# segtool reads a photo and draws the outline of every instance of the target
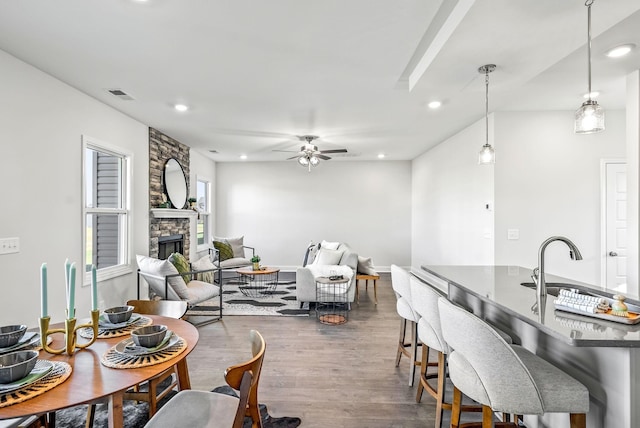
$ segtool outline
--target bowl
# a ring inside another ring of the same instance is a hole
[[[110,308],[104,310],[104,314],[108,321],[113,324],[118,324],[126,322],[130,319],[133,312],[134,308],[133,306],[118,306]]]
[[[26,331],[27,327],[26,325],[10,325],[0,327],[0,348],[6,348],[14,345],[18,343],[23,336]]]
[[[133,341],[136,345],[148,348],[152,348],[158,346],[162,342],[165,337],[167,329],[166,325],[151,325],[149,326],[141,327],[131,331],[131,336]]]
[[[36,364],[38,355],[38,351],[28,350],[26,351],[18,351],[6,354],[0,356],[0,384],[6,384],[14,382],[27,376],[33,369]]]

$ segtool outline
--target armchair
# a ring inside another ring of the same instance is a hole
[[[213,246],[209,250],[212,262],[220,269],[235,269],[251,265],[251,257],[255,256],[255,248],[247,246],[243,244],[243,236],[235,238],[214,237],[212,238]],[[246,250],[251,250],[251,256],[247,257]]]
[[[138,273],[137,286],[137,298],[140,299],[140,292],[141,278],[145,280],[149,287],[149,294],[153,293],[162,300],[172,300],[185,301],[189,309],[201,302],[217,297],[219,298],[219,315],[209,322],[216,321],[222,318],[222,298],[221,287],[217,284],[203,281],[201,277],[206,273],[211,272],[215,275],[219,268],[200,270],[192,270],[180,273],[174,265],[168,260],[161,260],[137,254]]]
[[[311,263],[297,269],[296,274],[296,294],[297,300],[302,307],[304,302],[316,302],[316,278],[322,276],[329,276],[333,270],[338,275],[343,275],[349,279],[349,287],[347,291],[347,301],[352,303],[355,299],[355,286],[358,256],[351,247],[344,243],[329,243],[324,240],[319,246]],[[314,251],[307,252],[307,256]]]

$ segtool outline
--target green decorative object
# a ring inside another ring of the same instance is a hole
[[[256,271],[260,270],[260,263],[259,265],[260,260],[261,260],[259,255],[254,255],[250,260],[252,263],[252,267],[254,271]]]
[[[629,313],[628,312],[628,308],[624,301],[627,298],[623,295],[617,294],[612,297],[617,300],[613,302],[611,306],[611,314],[614,315],[624,317],[628,317]]]
[[[219,252],[220,261],[222,261],[233,258],[234,256],[233,250],[230,244],[226,241],[215,241],[214,239],[213,244],[214,246]]]

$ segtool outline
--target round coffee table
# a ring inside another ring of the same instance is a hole
[[[240,282],[245,282],[245,285],[239,285],[239,288],[243,295],[250,297],[263,297],[268,296],[275,292],[278,282],[278,276],[280,269],[276,268],[262,267],[258,270],[254,270],[250,267],[245,267],[236,270],[236,273],[238,273]]]

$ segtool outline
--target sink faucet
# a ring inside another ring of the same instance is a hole
[[[540,296],[546,296],[546,287],[544,266],[546,246],[555,241],[560,241],[565,243],[570,248],[569,255],[572,260],[582,260],[582,255],[574,243],[566,237],[560,236],[552,236],[544,241],[539,248],[538,257],[538,267],[534,269],[533,273],[531,277],[536,285],[537,294]]]

